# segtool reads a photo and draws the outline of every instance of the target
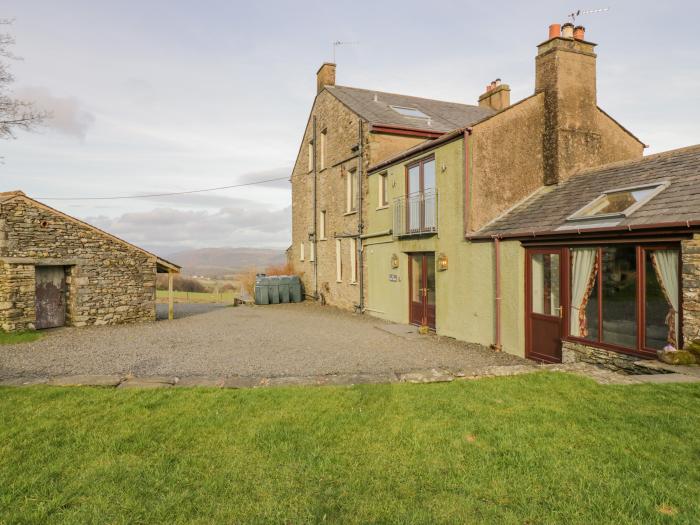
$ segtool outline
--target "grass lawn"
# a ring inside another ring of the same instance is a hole
[[[542,374],[428,385],[364,385],[350,388],[332,387],[241,390],[188,389],[144,390],[33,387],[0,389],[0,522],[15,523],[496,523],[501,524],[700,523],[700,386],[691,384],[665,385],[601,386],[582,378],[561,374]]]
[[[211,292],[195,292],[173,291],[174,302],[179,303],[233,303],[234,298],[238,296],[238,292],[230,291],[217,293]],[[158,303],[167,303],[168,299],[168,290],[156,290],[156,297]]]
[[[7,344],[16,344],[20,343],[31,342],[39,339],[43,336],[40,332],[32,331],[7,332],[0,330],[0,345]]]

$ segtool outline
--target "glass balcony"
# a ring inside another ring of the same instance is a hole
[[[423,192],[418,192],[400,197],[394,200],[393,207],[393,233],[395,237],[399,237],[415,235],[433,234],[438,232],[438,197],[436,189],[430,189]]]

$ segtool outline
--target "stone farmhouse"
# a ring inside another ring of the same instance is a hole
[[[618,368],[634,368],[635,360],[652,357],[667,345],[680,348],[700,335],[700,146],[643,157],[644,144],[597,105],[595,44],[586,40],[583,27],[551,25],[548,39],[536,47],[534,94],[511,105],[508,87],[495,80],[478,100],[485,113],[473,121],[422,141],[365,168],[361,199],[366,209],[360,230],[343,233],[358,246],[359,275],[365,287],[357,305],[363,312],[397,322],[419,325],[443,334],[545,362],[584,360]],[[420,111],[413,118],[432,122],[431,112],[405,102],[405,108]],[[309,205],[293,188],[293,203],[308,213]],[[327,263],[318,252],[313,261],[320,266],[338,261],[327,251]],[[334,299],[332,287],[325,298],[330,303],[348,306],[347,302]],[[316,193],[323,194],[324,179],[318,180]],[[303,271],[297,259],[291,262]]]
[[[0,193],[0,329],[7,331],[49,328],[66,325],[77,326],[117,324],[155,320],[155,289],[157,272],[172,274],[180,271],[178,266],[79,220],[62,213],[28,197],[20,191]]]

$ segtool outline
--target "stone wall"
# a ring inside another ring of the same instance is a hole
[[[317,198],[317,225],[321,211],[325,211],[325,238],[318,237],[315,256],[317,260],[319,298],[329,304],[351,310],[360,300],[359,283],[350,282],[350,269],[351,235],[358,235],[359,212],[346,213],[346,182],[351,170],[359,168],[358,150],[360,118],[334,97],[328,90],[323,90],[316,98],[304,134],[292,175],[292,244],[288,253],[288,261],[300,276],[307,296],[313,296],[315,287],[314,276],[315,265],[311,259],[312,241],[309,236],[314,233],[313,174],[309,169],[309,145],[313,139],[313,117],[316,116]],[[367,123],[363,122],[363,148],[362,173],[363,216],[367,218],[368,184],[366,174],[370,165],[425,140],[420,138],[369,133]],[[342,281],[338,282],[336,278],[336,238],[340,239],[341,247]],[[322,168],[320,156],[321,133],[325,130],[326,153]],[[304,261],[300,260],[302,243],[304,247]]]
[[[569,341],[564,341],[562,349],[562,363],[584,362],[596,365],[615,371],[632,374],[647,374],[654,373],[648,368],[633,364],[641,358]]]
[[[5,330],[33,329],[35,321],[35,265],[65,266],[66,270],[66,284],[67,324],[77,326],[111,324],[155,320],[155,292],[156,260],[154,256],[87,225],[19,195],[0,204],[0,321],[0,326]]]
[[[683,337],[685,344],[700,338],[700,234],[695,234],[692,240],[681,241],[682,258],[683,326]]]

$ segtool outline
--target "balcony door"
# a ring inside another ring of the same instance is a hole
[[[434,253],[415,253],[409,255],[409,280],[410,284],[409,295],[409,319],[411,324],[429,327],[434,330],[436,326],[435,281],[435,258]]]
[[[564,307],[563,302],[565,296],[562,289],[562,274],[566,273],[563,266],[563,250],[559,248],[549,249],[527,249],[526,280],[527,328],[526,357],[545,362],[561,362],[562,352],[562,347]]]
[[[431,156],[408,166],[406,172],[406,218],[407,232],[412,233],[432,231],[436,228],[435,191],[435,159]]]

